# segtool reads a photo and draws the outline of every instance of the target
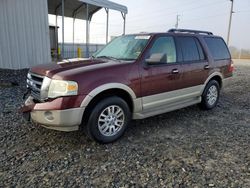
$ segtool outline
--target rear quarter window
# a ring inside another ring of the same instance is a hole
[[[212,55],[214,60],[219,60],[230,59],[231,57],[228,49],[223,39],[221,38],[210,37],[206,37],[204,38],[207,45]]]

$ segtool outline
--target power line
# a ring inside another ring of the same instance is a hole
[[[220,1],[222,2],[216,3],[212,2],[194,7],[181,10],[178,9],[178,10],[170,12],[166,14],[166,11],[163,11],[159,12],[159,11],[154,14],[144,15],[143,18],[139,18],[137,17],[132,19],[128,19],[128,23],[138,22],[140,20],[146,20],[148,21],[150,19],[155,19],[155,17],[154,16],[158,15],[158,16],[161,15],[167,16],[170,15],[174,15],[178,12],[186,12],[193,11],[198,9],[207,8],[209,6],[218,6],[218,4],[227,3],[224,1]],[[145,18],[148,16],[150,16],[149,18]],[[153,15],[154,15],[153,17],[152,15]]]
[[[250,12],[250,11],[243,11],[239,12],[235,12],[238,14],[249,14]]]
[[[235,12],[241,12],[250,11],[250,9],[246,9],[244,10],[239,10]]]
[[[106,23],[92,22],[91,20],[91,24],[103,26],[104,24],[106,27]],[[116,24],[110,24],[109,22],[109,26],[120,27],[123,25],[121,24],[122,25]]]
[[[166,10],[170,10],[180,7],[179,5],[175,6],[164,8],[166,7],[158,9],[148,12],[147,13],[147,14],[151,13],[158,13],[163,11],[166,12]],[[195,3],[197,3],[197,0],[194,0],[190,2],[186,2],[188,3],[183,5],[183,2],[181,6],[184,7],[189,6]],[[140,15],[136,17],[144,17],[145,15],[138,14]],[[149,14],[151,15],[153,14]]]
[[[246,10],[243,10],[235,11],[235,13],[243,13],[250,12],[250,9]]]
[[[226,13],[228,12],[224,12],[219,14],[203,17],[202,17],[191,19],[182,20],[181,23],[189,22],[190,24],[190,21],[203,20],[210,18],[217,17],[224,15],[228,14]],[[162,24],[159,25],[158,23],[157,25],[153,25],[148,27],[141,28],[139,28],[143,30],[153,28],[160,26],[162,26]],[[172,23],[172,24],[175,22],[171,21],[173,22],[168,22],[164,24],[166,25]],[[132,32],[134,31],[138,31],[138,29],[136,30],[132,30]]]
[[[220,16],[225,15],[227,15],[228,12],[222,12],[224,13],[216,14],[214,16],[214,14],[210,16],[209,14],[209,16],[196,18],[188,19],[185,20],[185,19],[181,21],[181,23],[189,21],[188,22],[192,21],[201,20],[202,20],[206,19]]]
[[[153,14],[161,12],[166,12],[167,10],[171,10],[175,8],[178,8],[179,6],[178,4],[177,6],[175,6],[164,8],[156,9],[155,11],[155,9],[152,11],[147,11],[147,15],[151,15],[150,16]],[[143,19],[145,18],[145,14],[137,14],[132,16],[134,17],[132,18],[136,18]],[[183,7],[189,6],[195,3],[197,3],[197,0],[192,0],[194,1],[188,2],[186,0],[187,4],[181,5]],[[112,20],[116,20],[118,19],[114,19]]]

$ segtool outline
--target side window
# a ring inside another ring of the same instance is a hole
[[[178,42],[181,48],[183,56],[183,60],[184,62],[191,61],[197,61],[203,59],[204,59],[204,53],[202,58],[202,54],[200,58],[199,50],[197,44],[198,40],[197,42],[194,37],[176,37],[178,38]],[[201,46],[200,47],[201,49]]]
[[[205,60],[205,57],[204,52],[199,41],[197,41],[199,40],[195,38],[197,47],[199,52],[200,60]]]
[[[215,61],[216,60],[230,59],[230,54],[226,45],[223,39],[219,38],[211,37],[205,37],[205,41]]]
[[[160,38],[156,39],[153,45],[150,50],[150,57],[153,54],[166,54],[166,62],[160,62],[163,63],[175,63],[176,61],[176,52],[175,43],[173,37],[158,37]]]

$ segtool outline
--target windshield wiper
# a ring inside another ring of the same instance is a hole
[[[104,58],[114,60],[119,60],[119,59],[109,56],[98,56],[94,58]]]
[[[128,61],[133,61],[137,59],[132,58],[119,58],[119,60]]]

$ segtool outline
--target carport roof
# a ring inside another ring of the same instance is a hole
[[[79,19],[87,20],[87,11],[86,6],[88,3],[89,13],[89,19],[91,19],[92,15],[96,12],[102,8],[110,9],[122,12],[122,13],[127,14],[128,11],[126,6],[121,5],[107,0],[64,0],[64,16],[69,17],[71,17]],[[58,15],[62,16],[61,8],[62,2],[62,0],[48,0],[48,12],[49,14]]]

